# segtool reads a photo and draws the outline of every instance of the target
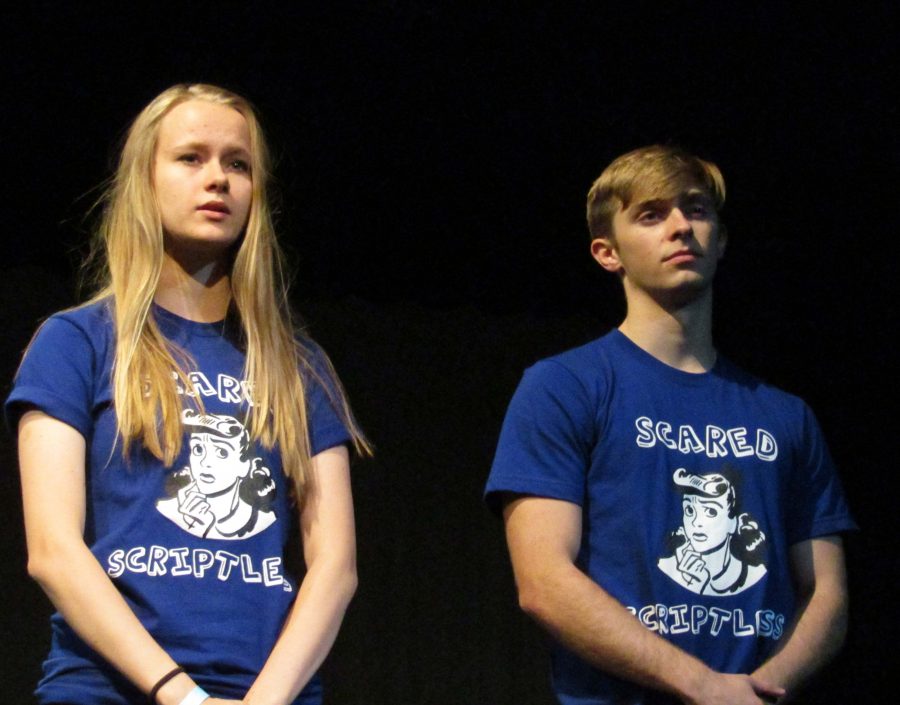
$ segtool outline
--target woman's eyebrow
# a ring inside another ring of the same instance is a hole
[[[182,142],[176,142],[170,145],[169,149],[173,151],[180,151],[184,150],[197,151],[211,151],[211,145],[207,142],[196,140],[190,140]],[[226,143],[220,151],[225,154],[232,154],[239,153],[249,155],[250,151],[248,147],[238,143]]]

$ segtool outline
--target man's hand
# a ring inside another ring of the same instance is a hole
[[[723,674],[710,671],[698,685],[697,691],[698,695],[685,700],[686,705],[763,705],[767,703],[773,703],[786,694],[784,689],[762,680],[757,677],[741,674]]]

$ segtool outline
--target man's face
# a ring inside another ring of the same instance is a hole
[[[622,274],[627,296],[639,292],[649,293],[654,299],[674,297],[689,300],[710,286],[719,260],[724,252],[725,239],[721,232],[714,204],[706,191],[690,186],[676,196],[668,198],[639,197],[626,208],[620,208],[613,218],[613,237],[608,242],[610,247],[603,251],[606,255],[603,259],[596,239],[592,245],[592,252],[605,269]]]
[[[729,512],[727,496],[716,498],[687,494],[683,498],[682,506],[683,510],[683,527],[687,537],[694,549],[701,553],[709,553],[721,547],[736,529],[736,520],[729,516]]]
[[[193,433],[190,439],[190,469],[192,477],[201,491],[206,494],[216,494],[232,488],[240,478],[247,477],[250,467],[250,462],[241,460],[240,436],[233,438],[225,438],[217,435],[205,433]]]

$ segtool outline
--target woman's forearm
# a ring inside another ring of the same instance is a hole
[[[63,545],[29,560],[29,570],[67,622],[80,637],[143,692],[147,693],[161,677],[176,667],[175,663],[147,632],[85,545],[72,542],[72,545]],[[181,673],[160,690],[157,700],[161,705],[177,704],[194,685],[188,676]]]
[[[146,694],[161,678],[177,666],[143,627],[83,540],[85,506],[84,439],[75,429],[40,412],[27,412],[20,424],[19,449],[30,574],[41,586],[67,622],[84,641]],[[163,705],[177,705],[194,684],[188,676],[180,673],[160,689],[157,702]]]
[[[357,581],[355,569],[344,565],[319,565],[309,568],[277,642],[259,675],[244,700],[249,705],[283,705],[293,700],[319,668],[333,645],[348,605],[356,589]]]
[[[357,587],[355,531],[347,449],[342,446],[323,451],[313,458],[309,491],[302,505],[300,522],[307,572],[287,619],[284,628],[262,670],[245,698],[246,703],[254,705],[285,705],[293,700],[317,670],[333,645],[347,607]]]

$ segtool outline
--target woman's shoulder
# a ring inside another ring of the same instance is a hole
[[[45,321],[41,328],[52,327],[63,329],[73,329],[72,332],[79,331],[94,341],[100,336],[112,331],[113,325],[113,316],[111,302],[108,298],[92,301],[54,313]]]
[[[102,304],[98,303],[78,307],[53,314],[40,327],[26,349],[6,405],[8,417],[11,421],[28,406],[36,407],[76,428],[87,438],[92,430],[91,410],[109,399],[108,371],[111,367],[113,349],[110,319]]]
[[[25,352],[25,359],[46,352],[54,352],[65,357],[77,356],[106,348],[113,337],[113,327],[111,311],[105,301],[97,301],[56,312],[45,319],[37,329]]]

